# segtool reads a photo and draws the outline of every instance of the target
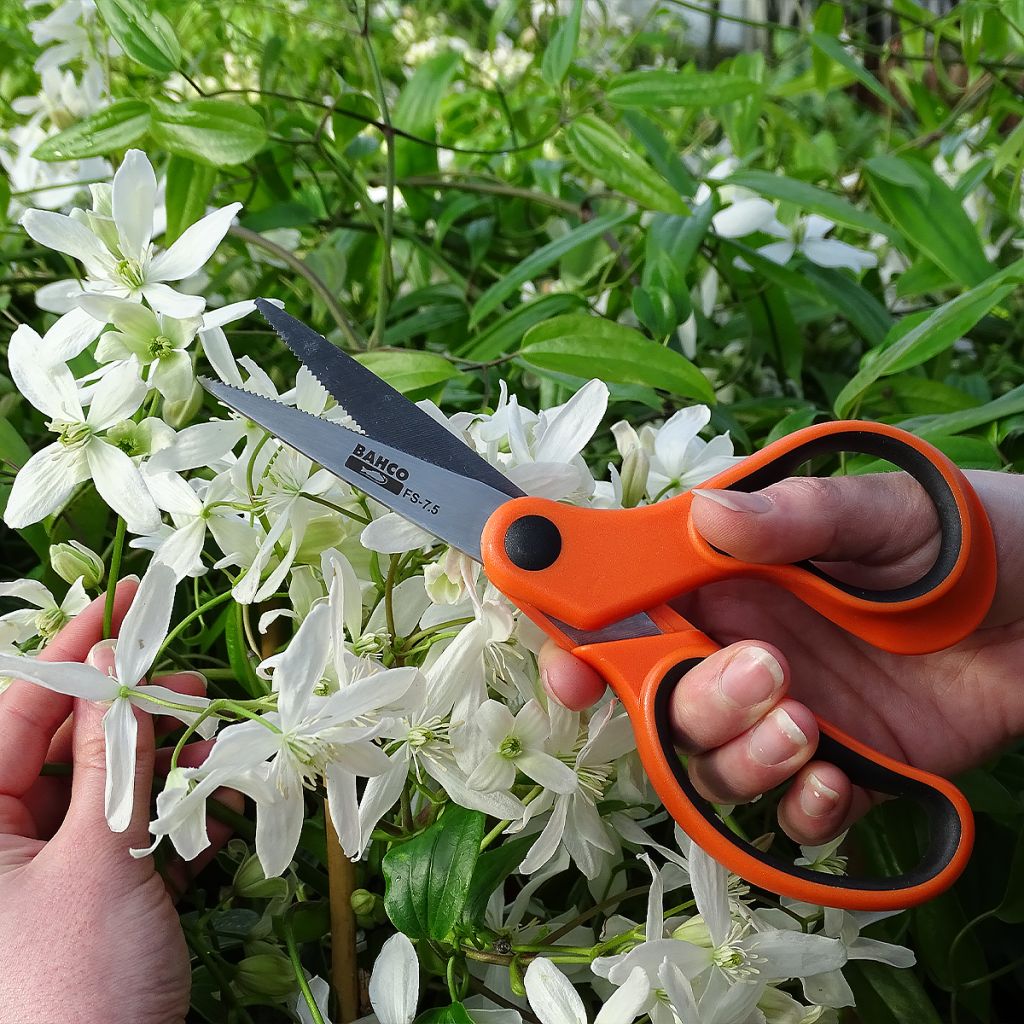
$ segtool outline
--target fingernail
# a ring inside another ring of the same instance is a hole
[[[801,750],[807,743],[807,737],[784,708],[779,707],[773,710],[755,729],[750,740],[750,751],[753,758],[759,763],[765,766],[773,766],[783,763]]]
[[[86,663],[95,667],[101,662],[109,659],[109,652],[113,652],[116,646],[116,639],[110,638],[97,642],[90,650],[86,658]]]
[[[733,656],[723,670],[719,678],[719,689],[727,704],[740,708],[749,708],[769,699],[783,685],[784,677],[782,666],[768,651],[758,647],[744,647]]]
[[[807,777],[799,798],[801,810],[810,817],[818,817],[826,815],[835,808],[839,800],[839,793],[824,783],[815,773],[811,772]]]
[[[141,581],[140,577],[136,574],[129,574],[120,578],[119,582],[134,581],[132,582],[140,583]]]
[[[772,509],[773,503],[767,496],[759,493],[748,493],[740,491],[695,488],[692,493],[708,499],[729,510],[738,512],[763,513]]]

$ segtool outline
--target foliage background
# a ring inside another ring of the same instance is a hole
[[[138,32],[135,50],[106,61],[114,106],[82,123],[69,117],[39,157],[118,159],[131,144],[145,149],[167,176],[168,242],[211,204],[245,203],[206,294],[275,296],[414,398],[432,397],[450,411],[492,407],[503,379],[529,408],[554,405],[595,375],[613,387],[608,422],[655,420],[692,399],[712,403],[714,432],[729,430],[742,454],[797,428],[839,416],[870,417],[914,429],[967,467],[1019,470],[1024,459],[1024,364],[1021,349],[1021,172],[1024,155],[1024,2],[967,0],[939,17],[910,2],[811,5],[794,24],[762,24],[764,48],[734,56],[694,48],[683,15],[702,4],[666,3],[647,12],[612,5],[453,1],[417,5],[163,2],[165,21]],[[979,844],[971,867],[953,892],[892,922],[889,936],[916,949],[918,968],[898,973],[880,965],[851,972],[862,1021],[1012,1020],[1024,964],[1024,755],[1011,752],[960,780],[979,813]],[[863,275],[815,264],[799,252],[784,266],[751,253],[770,237],[723,238],[708,227],[716,200],[693,202],[709,169],[730,153],[738,160],[729,182],[777,202],[780,221],[797,226],[812,213],[836,221],[835,235],[878,256]],[[33,292],[67,274],[69,260],[36,247],[17,226],[21,196],[0,176],[0,337],[22,322],[46,326]],[[106,507],[85,498],[64,518],[2,537],[4,570],[64,586],[45,564],[49,542],[73,536],[101,550],[109,530]],[[0,125],[19,124],[9,100],[38,90],[28,11],[8,0],[0,8]],[[912,822],[883,808],[857,834],[858,857],[876,869],[905,861],[915,842]],[[0,377],[0,455],[19,466],[44,432],[39,418]],[[254,319],[230,332],[235,351],[251,355],[284,387],[295,366],[266,328]],[[192,938],[236,866],[226,853],[181,907]],[[251,670],[252,651],[232,649],[222,630],[200,640],[212,679]],[[302,871],[312,892],[322,881],[322,821],[309,826]],[[614,457],[609,431],[587,455],[597,469]],[[887,12],[896,34],[881,41],[873,30],[878,14]],[[314,942],[306,942],[303,962],[324,974]],[[262,913],[267,896],[235,904]]]

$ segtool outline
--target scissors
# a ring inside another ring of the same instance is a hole
[[[268,302],[257,300],[259,312],[365,433],[359,433],[258,394],[206,379],[201,382],[216,398],[378,502],[483,564],[488,579],[553,639],[599,672],[628,711],[642,763],[663,805],[690,838],[731,871],[756,887],[805,902],[854,910],[896,910],[916,905],[946,890],[964,869],[973,843],[974,823],[966,798],[948,781],[887,757],[820,719],[817,756],[840,767],[854,782],[877,793],[908,798],[927,811],[929,838],[920,862],[911,871],[891,877],[841,877],[788,862],[739,838],[694,788],[673,742],[668,710],[671,694],[680,677],[719,647],[666,603],[679,595],[717,580],[741,577],[776,583],[847,631],[887,651],[918,655],[954,644],[976,628],[990,607],[996,578],[994,541],[984,508],[962,472],[938,450],[910,434],[884,424],[853,421],[814,425],[782,438],[709,480],[704,486],[752,492],[787,477],[812,458],[842,452],[867,453],[912,474],[933,503],[941,528],[940,552],[931,568],[913,584],[879,592],[835,580],[814,564],[762,565],[742,562],[707,544],[690,521],[691,494],[624,511],[582,508],[528,495],[412,402],[309,327]]]

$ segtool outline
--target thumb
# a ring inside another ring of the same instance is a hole
[[[809,559],[833,563],[851,563],[860,570],[842,573],[848,582],[885,588],[911,582],[930,568],[938,551],[939,521],[929,497],[910,475],[901,472],[847,477],[793,477],[752,493],[729,490],[696,489],[691,513],[694,526],[710,544],[744,561],[766,564],[783,564]]]
[[[118,698],[108,705],[76,698],[73,716],[73,780],[68,814],[61,832],[69,830],[77,842],[87,843],[93,850],[98,847],[119,851],[148,845],[149,806],[154,764],[154,736],[151,716],[135,709],[126,698]],[[113,671],[114,641],[108,640],[94,646],[85,660],[104,673]]]

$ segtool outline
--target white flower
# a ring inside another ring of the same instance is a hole
[[[588,1024],[583,1001],[567,977],[547,958],[539,957],[532,961],[525,974],[524,982],[530,1006],[543,1024]],[[638,968],[605,1003],[595,1018],[594,1024],[627,1024],[638,1016],[643,999],[638,999],[638,993],[647,987],[642,970]]]
[[[14,482],[4,519],[13,529],[33,524],[61,507],[78,485],[91,478],[103,500],[125,519],[131,532],[150,532],[156,529],[160,517],[138,468],[117,443],[126,443],[125,437],[100,435],[124,423],[137,410],[147,391],[134,362],[126,363],[107,374],[95,387],[87,413],[83,409],[81,398],[69,368],[62,362],[50,362],[41,351],[39,335],[23,324],[11,338],[9,356],[11,375],[20,392],[39,410],[50,417],[49,428],[58,433],[58,440],[33,455],[20,470]]]
[[[0,598],[15,598],[25,601],[34,607],[12,611],[0,616],[0,642],[7,646],[15,643],[20,644],[38,635],[46,644],[72,618],[91,603],[80,578],[71,585],[62,602],[58,605],[50,591],[40,581],[28,579],[0,583]]]
[[[577,741],[578,716],[552,703],[550,710],[554,749],[578,749],[572,766],[579,784],[568,794],[557,794],[547,791],[529,806],[530,817],[549,806],[553,811],[520,867],[523,873],[530,874],[544,866],[562,845],[588,879],[593,879],[600,873],[603,860],[616,852],[615,842],[597,809],[597,804],[613,780],[616,760],[635,748],[635,740],[627,717],[623,714],[615,715],[617,704],[610,702],[591,719],[583,743]]]
[[[847,268],[857,273],[877,265],[878,261],[875,255],[835,239],[825,237],[835,226],[834,222],[817,214],[809,214],[805,218],[796,220],[790,227],[775,221],[764,226],[762,230],[782,240],[758,247],[757,252],[764,257],[780,265],[788,263],[795,253],[800,252],[813,263],[826,268]]]
[[[42,308],[63,312],[75,307],[85,294],[96,293],[138,301],[144,298],[155,311],[184,318],[201,314],[206,300],[174,291],[166,282],[187,279],[203,266],[219,245],[241,205],[236,202],[211,213],[187,228],[166,251],[154,252],[152,241],[158,184],[152,167],[144,152],[130,149],[114,177],[109,193],[98,185],[93,187],[94,207],[91,212],[77,210],[70,216],[42,210],[28,210],[21,223],[34,241],[80,260],[87,274],[84,284],[72,279],[45,286],[37,292],[37,302]]]
[[[186,350],[203,324],[202,316],[179,318],[160,313],[155,314],[143,305],[100,295],[86,295],[80,300],[82,308],[101,323],[112,323],[115,329],[101,334],[94,357],[102,363],[136,359],[142,367],[148,368],[147,380],[150,387],[156,389],[168,402],[181,402],[188,398],[194,381],[191,357]]]
[[[452,745],[461,768],[467,775],[466,784],[471,788],[487,791],[511,790],[519,770],[539,784],[558,793],[571,793],[577,785],[575,773],[566,765],[546,752],[545,745],[550,733],[550,723],[546,713],[537,700],[529,701],[514,717],[506,705],[494,700],[487,700],[475,711],[466,725],[454,732]]]
[[[202,709],[209,703],[205,698],[184,695],[159,685],[142,685],[167,632],[174,595],[172,571],[163,566],[154,566],[146,574],[123,622],[114,648],[114,671],[109,675],[90,665],[73,662],[45,662],[22,656],[0,655],[0,671],[71,696],[110,704],[103,718],[106,753],[105,813],[111,831],[120,832],[127,828],[132,813],[137,725],[133,707],[152,712],[171,715],[186,723],[194,721],[197,713],[184,710],[179,705]],[[210,718],[199,727],[200,735],[209,736],[218,723]],[[155,706],[147,697],[162,699],[180,707]]]
[[[374,776],[390,767],[385,753],[370,740],[380,732],[381,724],[370,721],[366,716],[405,695],[417,676],[416,668],[391,669],[354,683],[324,698],[314,692],[323,679],[330,647],[329,608],[321,603],[307,617],[284,653],[276,657],[272,683],[278,694],[277,711],[266,714],[261,721],[250,720],[222,730],[206,762],[207,771],[251,769],[269,760],[268,793],[257,796],[256,850],[267,877],[279,875],[287,868],[297,846],[304,815],[304,789],[319,777],[325,779],[329,802],[339,816],[355,804],[355,775]]]
[[[657,501],[695,487],[740,461],[741,457],[733,455],[733,443],[728,433],[718,435],[705,442],[698,434],[710,423],[711,411],[705,404],[679,410],[658,429],[645,423],[638,434],[628,423],[620,422],[611,427],[620,452],[624,458],[635,448],[640,447],[646,452],[650,463],[645,490],[650,501]]]

